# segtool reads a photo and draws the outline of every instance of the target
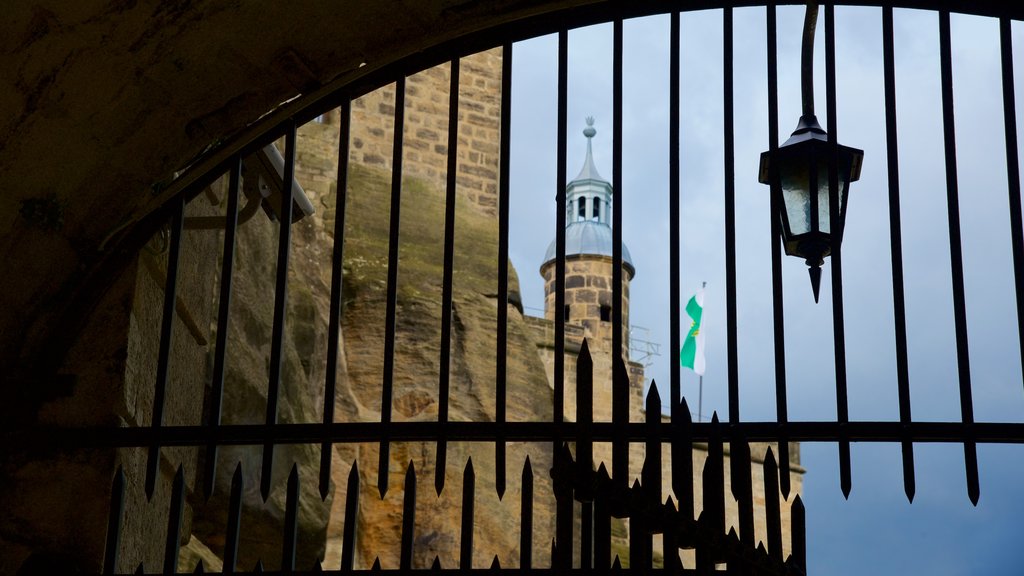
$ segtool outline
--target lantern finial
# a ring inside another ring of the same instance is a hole
[[[815,303],[819,303],[819,296],[821,276],[822,272],[819,264],[814,264],[809,266],[808,270],[812,286],[813,294]]]

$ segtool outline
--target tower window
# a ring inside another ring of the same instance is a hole
[[[564,305],[564,321],[569,321],[570,317],[570,305]]]
[[[611,306],[605,305],[601,305],[600,310],[600,317],[601,321],[607,322],[611,321],[611,317],[612,313]]]
[[[579,220],[586,220],[586,197],[579,198],[578,215]]]
[[[593,219],[600,222],[600,208],[601,202],[599,198],[593,198]]]

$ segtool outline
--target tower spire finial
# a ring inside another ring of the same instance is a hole
[[[587,128],[584,129],[583,133],[586,138],[588,138],[588,146],[589,144],[589,139],[593,138],[596,134],[596,129],[593,128],[594,122],[594,117],[589,115],[586,119]]]

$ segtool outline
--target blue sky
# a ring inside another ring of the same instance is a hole
[[[853,445],[853,491],[847,503],[839,490],[836,447],[825,444],[803,446],[810,572],[834,574],[1008,574],[1024,572],[1024,550],[1017,546],[1024,503],[1016,488],[1024,469],[1020,446],[980,446],[981,502],[974,508],[966,496],[961,445],[916,445],[917,493],[912,506],[905,501],[898,445]],[[995,20],[955,15],[952,21],[954,94],[972,384],[976,421],[1023,421],[1024,399],[1014,304],[1002,118],[998,25]],[[895,19],[900,175],[912,407],[914,420],[960,420],[946,210],[938,52],[938,16],[930,12],[897,10]],[[880,9],[837,7],[838,141],[866,151],[861,181],[852,186],[843,255],[850,415],[852,420],[898,420],[888,216]],[[624,31],[623,235],[638,271],[632,286],[631,323],[648,328],[663,353],[648,370],[666,398],[669,372],[668,218],[668,17],[627,20]],[[704,412],[727,417],[722,129],[721,11],[682,14],[682,301],[706,281],[705,329],[708,345],[708,369],[704,384]],[[758,157],[768,147],[764,8],[748,8],[734,12],[737,242],[740,410],[743,421],[775,420],[775,407],[768,192],[757,180]],[[511,258],[518,269],[526,307],[543,308],[543,287],[537,270],[555,230],[556,38],[548,36],[516,44],[514,55]],[[824,267],[821,303],[814,305],[804,262],[786,257],[783,266],[789,413],[792,420],[831,420],[836,417],[829,262]],[[585,116],[596,116],[595,160],[601,174],[611,180],[611,25],[570,31],[568,174],[571,179],[583,161]],[[799,49],[803,7],[780,7],[779,16],[780,141],[788,137],[799,116]],[[823,22],[818,23],[816,98],[819,120],[825,125]],[[682,390],[695,408],[698,380],[684,370]],[[1015,48],[1017,95],[1024,93],[1024,51]],[[1020,28],[1015,27],[1017,46],[1024,43]]]

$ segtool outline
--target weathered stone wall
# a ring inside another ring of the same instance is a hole
[[[607,321],[601,319],[601,307],[612,307],[613,295],[612,277],[613,263],[611,257],[591,255],[575,255],[566,257],[565,286],[565,303],[570,309],[570,322],[582,326],[590,339],[608,340],[608,348],[612,337],[610,317]],[[540,270],[545,283],[545,318],[553,322],[555,311],[555,263],[546,263]],[[629,350],[629,293],[632,274],[624,264],[623,269],[622,298],[623,322],[623,348]]]
[[[501,48],[496,48],[461,59],[459,69],[459,129],[456,181],[461,195],[485,214],[494,216],[497,210],[497,182],[499,158],[499,126],[501,99]],[[403,173],[424,179],[443,190],[447,176],[448,112],[450,89],[450,64],[443,64],[407,77],[403,162]],[[395,103],[394,85],[389,85],[352,101],[350,160],[364,165],[390,170],[392,165]],[[329,124],[336,123],[336,110],[322,117],[322,121]]]
[[[97,572],[101,567],[112,481],[119,465],[125,472],[125,512],[119,570],[132,572],[141,562],[152,569],[162,563],[171,481],[181,465],[187,489],[192,491],[197,469],[197,449],[167,446],[160,451],[160,461],[153,499],[147,499],[144,488],[147,448],[100,449],[39,454],[4,453],[0,501],[0,573],[13,575],[30,554],[63,558],[78,568]],[[45,390],[48,395],[21,407],[23,415],[41,425],[67,428],[88,427],[149,426],[152,422],[159,338],[167,273],[167,234],[160,233],[116,276],[60,368],[64,390]],[[218,267],[208,254],[218,252],[218,234],[188,229],[182,239],[177,300],[173,322],[163,420],[164,425],[200,425],[207,374],[203,368],[213,337],[211,328],[215,310],[208,289]],[[218,208],[202,196],[186,207],[186,218],[215,214]],[[187,541],[192,511],[187,506],[182,533]]]

